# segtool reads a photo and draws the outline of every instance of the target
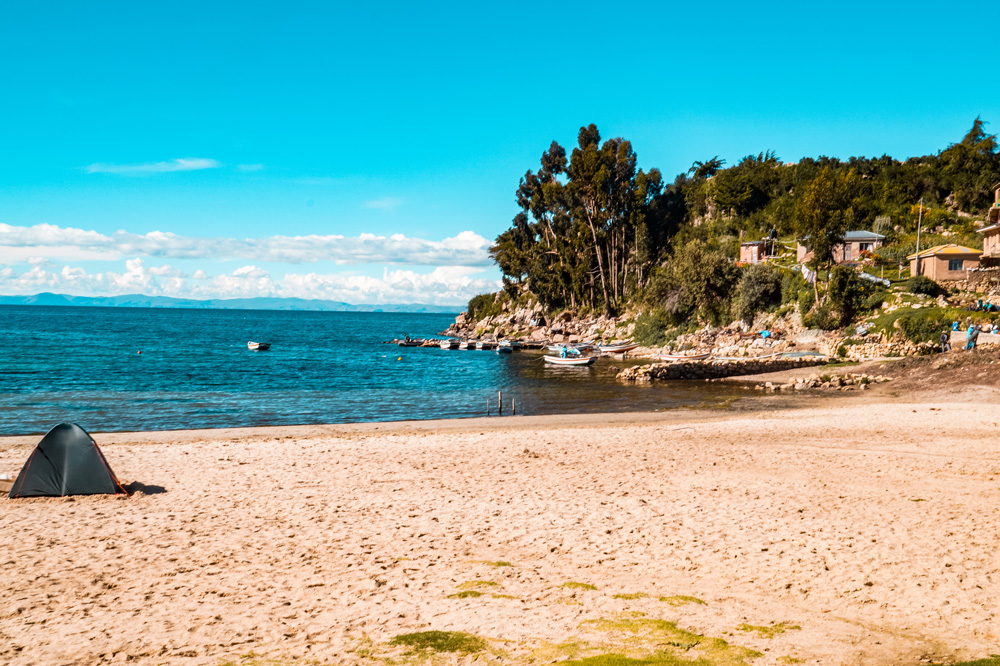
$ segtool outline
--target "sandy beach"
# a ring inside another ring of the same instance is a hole
[[[146,488],[129,498],[104,496],[0,501],[3,564],[0,570],[0,662],[17,666],[114,663],[158,664],[287,663],[387,663],[403,653],[388,641],[399,634],[432,630],[469,632],[488,641],[487,652],[446,660],[538,664],[611,652],[641,656],[657,649],[720,664],[912,664],[978,658],[1000,651],[1000,456],[996,388],[967,390],[960,403],[941,395],[897,397],[887,390],[864,396],[771,403],[766,409],[480,419],[462,421],[94,435],[119,478]],[[0,472],[16,474],[39,437],[0,438]]]

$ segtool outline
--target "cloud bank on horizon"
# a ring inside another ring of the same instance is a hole
[[[90,230],[46,224],[16,226],[0,223],[0,293],[20,295],[46,291],[86,296],[114,295],[128,293],[200,299],[218,298],[291,297],[363,303],[420,302],[434,304],[461,304],[476,294],[497,290],[500,281],[490,276],[489,240],[469,230],[439,241],[396,235],[385,236],[363,233],[354,237],[340,235],[274,236],[259,238],[202,238],[157,231],[141,234],[119,231],[109,235]],[[282,267],[330,263],[329,270],[294,271]],[[165,260],[199,266],[191,270],[166,263],[152,264]],[[100,268],[80,266],[94,263],[103,264]]]

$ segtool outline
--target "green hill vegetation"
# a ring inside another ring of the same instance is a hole
[[[641,170],[631,143],[622,137],[603,140],[594,124],[580,129],[577,144],[570,152],[555,142],[543,153],[537,170],[525,172],[515,192],[520,209],[509,228],[498,236],[490,253],[503,273],[504,293],[474,297],[468,306],[471,318],[494,314],[502,301],[537,300],[546,310],[613,315],[643,311],[642,327],[655,333],[688,322],[727,323],[736,319],[751,320],[757,312],[785,307],[800,309],[810,325],[828,329],[848,324],[855,316],[879,306],[887,293],[858,277],[855,270],[833,269],[832,250],[847,230],[873,230],[886,236],[886,243],[864,262],[864,270],[896,280],[907,278],[906,256],[915,250],[918,217],[922,219],[921,248],[950,242],[981,249],[975,223],[993,203],[993,187],[1000,179],[1000,153],[995,135],[989,134],[978,117],[964,137],[935,154],[899,161],[891,157],[807,158],[785,164],[771,150],[748,156],[728,168],[718,156],[699,162],[667,184],[658,169]],[[737,266],[740,242],[765,238],[773,230],[781,256],[770,265]],[[815,254],[808,266],[820,275],[815,287],[793,271],[797,238]]]

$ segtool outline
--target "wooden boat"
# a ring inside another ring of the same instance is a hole
[[[247,344],[249,350],[254,351],[265,351],[270,350],[271,343],[249,341]]]
[[[622,343],[616,343],[605,345],[600,345],[599,348],[602,354],[624,354],[639,347],[639,344],[632,342],[624,342]]]
[[[705,360],[711,357],[711,353],[701,353],[697,354],[692,354],[688,355],[682,354],[661,354],[660,359],[665,361],[672,362],[695,361]]]
[[[562,366],[582,366],[589,365],[595,362],[596,358],[592,356],[560,357],[545,355],[543,358],[546,363]]]
[[[457,349],[459,345],[459,340],[447,339],[449,340],[443,340],[439,343],[439,347],[446,350]]]

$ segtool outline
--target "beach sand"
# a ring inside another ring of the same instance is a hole
[[[839,399],[810,399],[757,410],[478,419],[461,421],[93,435],[123,482],[141,482],[147,490],[128,498],[1,499],[0,663],[22,665],[122,663],[159,664],[251,663],[250,653],[287,663],[384,663],[402,652],[386,643],[397,634],[433,630],[468,632],[487,639],[491,651],[477,657],[448,656],[445,661],[541,664],[613,650],[638,655],[655,648],[727,664],[900,664],[978,658],[1000,651],[1000,437],[997,390],[983,387],[957,401],[941,396],[893,397],[889,392]],[[0,472],[17,473],[39,436],[0,439]]]

